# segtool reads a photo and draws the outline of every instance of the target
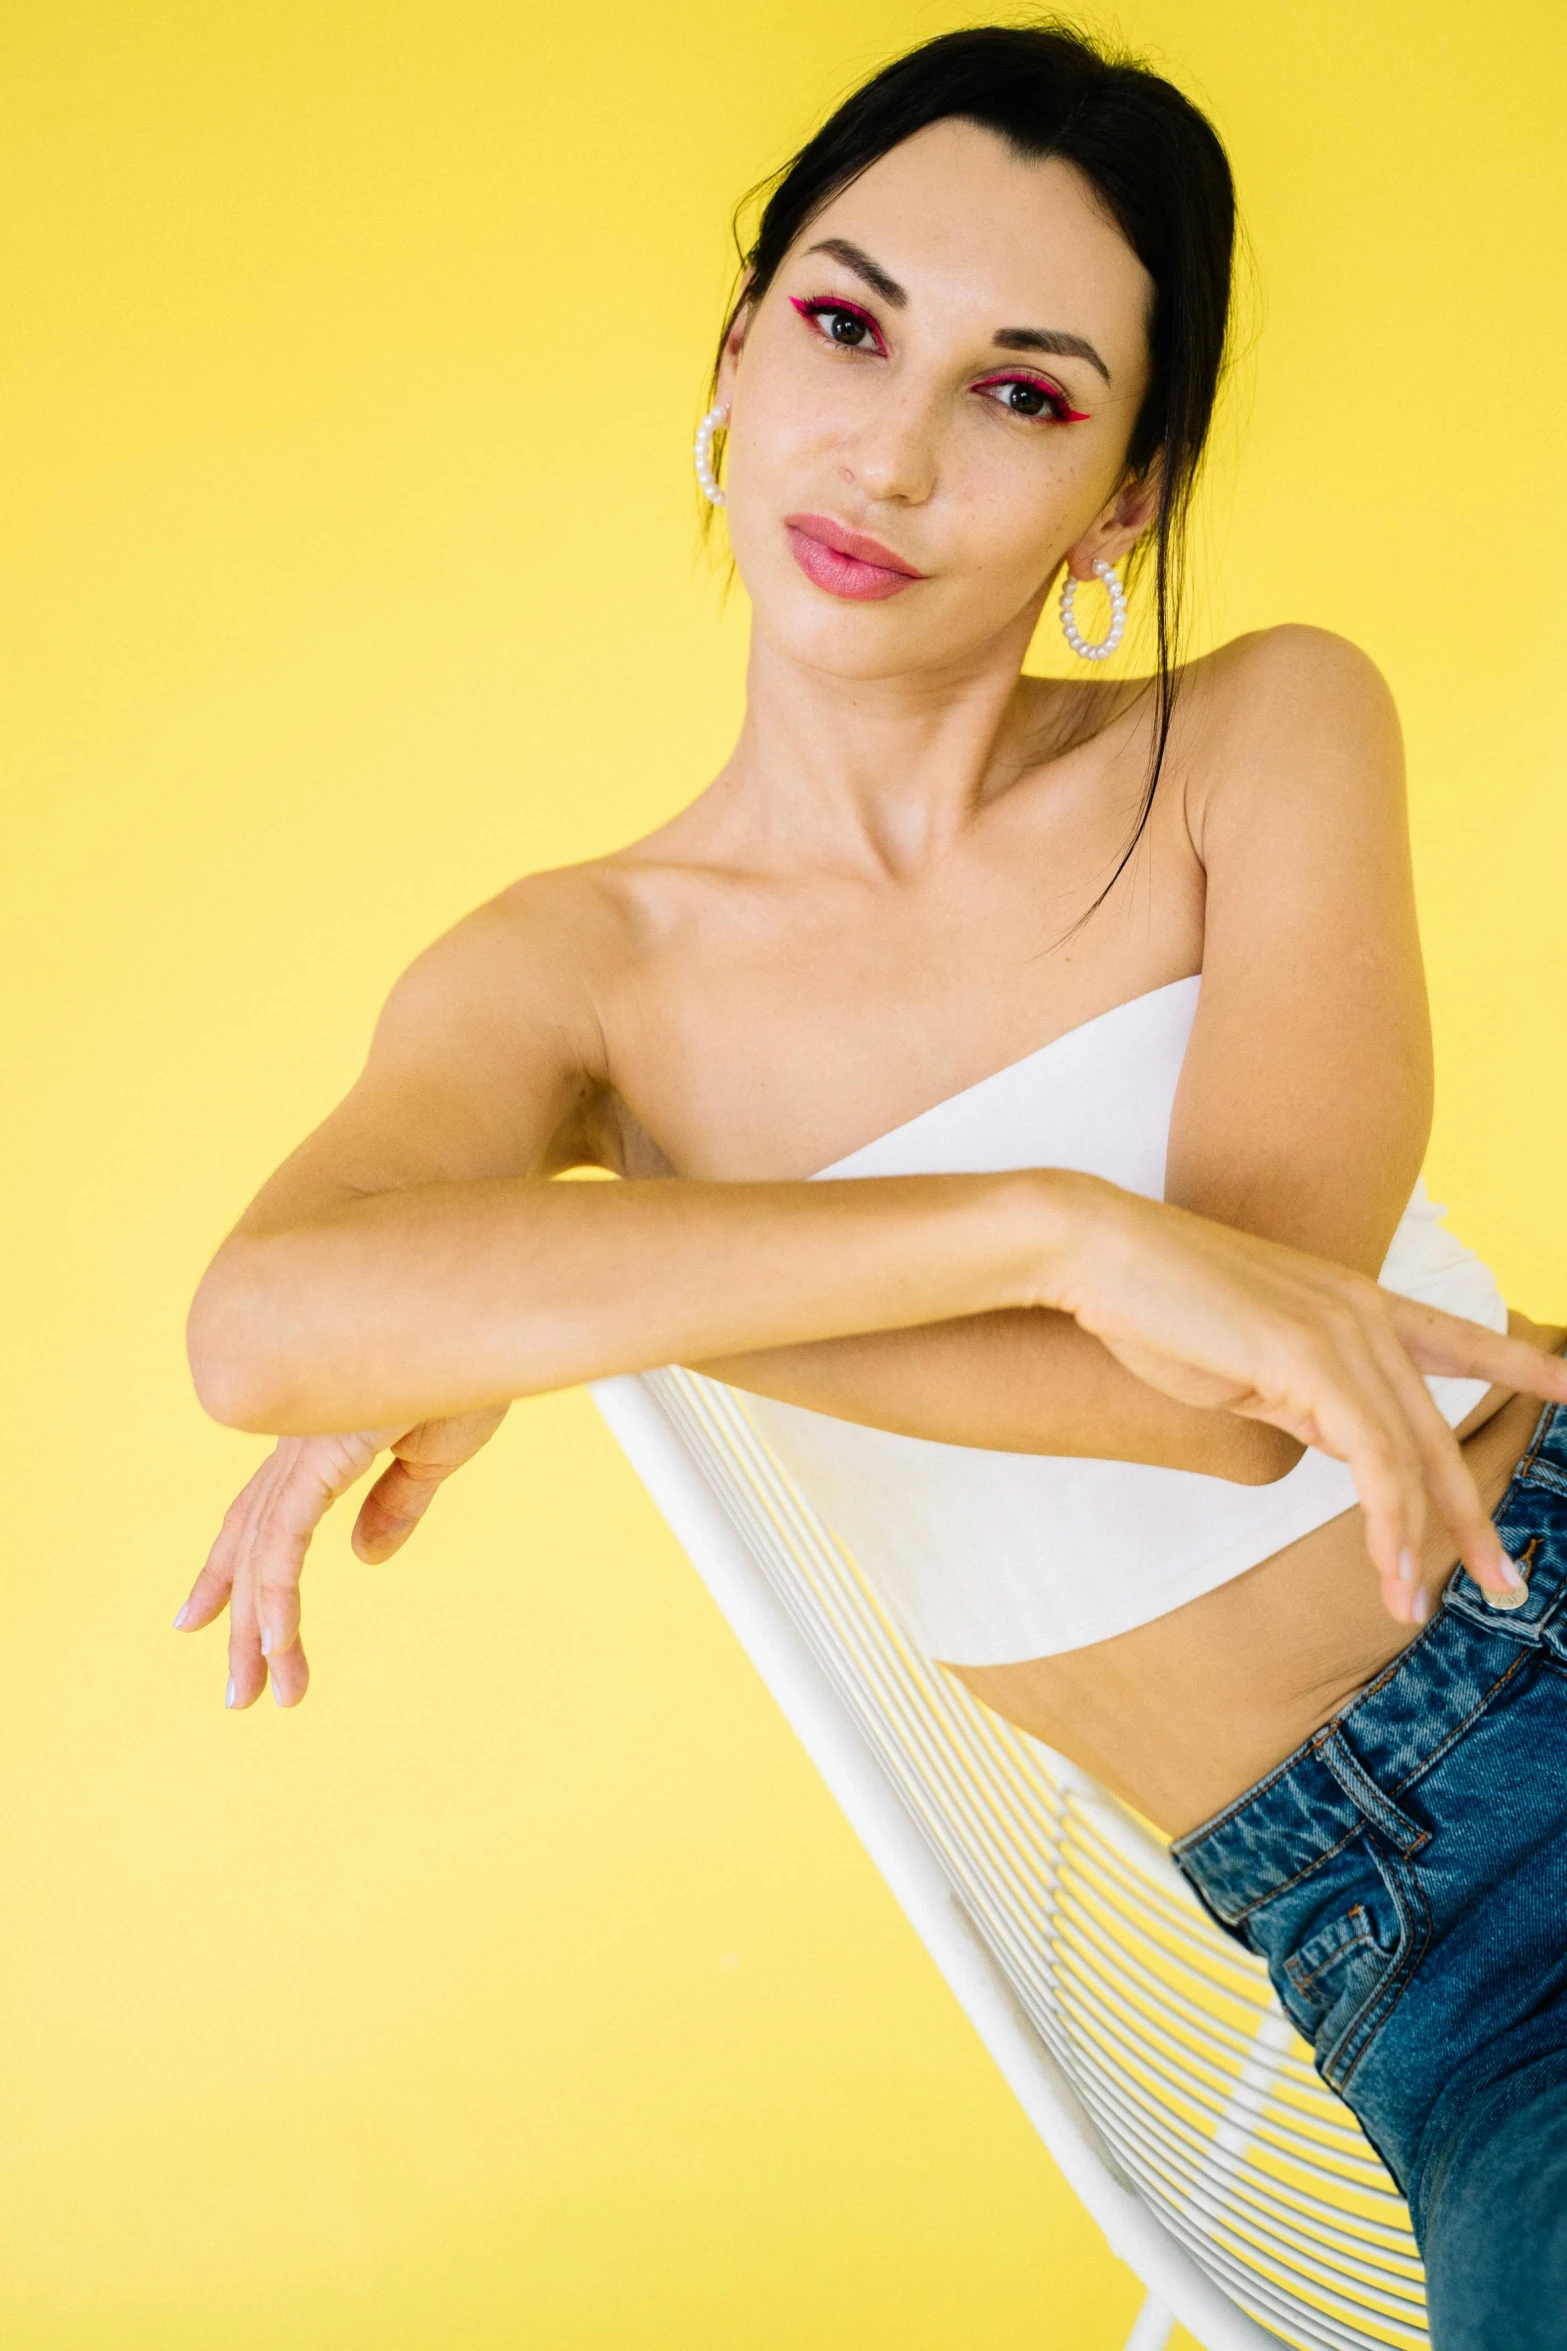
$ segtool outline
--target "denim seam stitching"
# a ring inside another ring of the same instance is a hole
[[[1378,1693],[1392,1677],[1436,1632],[1444,1619],[1439,1615],[1383,1668],[1381,1672],[1328,1721],[1311,1734],[1264,1779],[1256,1783],[1200,1829],[1172,1842],[1171,1853],[1184,1860],[1242,1815],[1295,1770],[1309,1752],[1318,1756],[1324,1742],[1360,1705]]]
[[[1530,1661],[1534,1651],[1521,1649],[1503,1674],[1492,1684],[1461,1722],[1454,1726],[1438,1748],[1422,1759],[1408,1775],[1383,1792],[1391,1801],[1431,1769],[1486,1707],[1520,1668]],[[1229,1924],[1240,1926],[1258,1909],[1297,1886],[1325,1862],[1340,1853],[1363,1828],[1377,1826],[1355,1805],[1355,1820],[1345,1834],[1322,1852],[1310,1858],[1291,1877],[1270,1886],[1238,1910]],[[1429,1842],[1430,1831],[1424,1831],[1420,1843]],[[1345,1802],[1355,1803],[1344,1790]]]
[[[1430,1770],[1533,1654],[1532,1650],[1520,1650],[1503,1674],[1489,1688],[1435,1750],[1423,1758],[1407,1776],[1383,1792],[1391,1801]],[[1342,1788],[1346,1802],[1353,1804],[1356,1817],[1350,1828],[1334,1843],[1304,1863],[1291,1877],[1269,1887],[1237,1911],[1231,1924],[1240,1925],[1258,1908],[1296,1886],[1326,1861],[1341,1851],[1363,1827],[1376,1825]],[[1420,1832],[1420,1846],[1430,1841],[1430,1830]],[[1317,1734],[1311,1743],[1317,1747],[1323,1734]]]
[[[1561,1604],[1562,1595],[1559,1591],[1547,1600],[1537,1619],[1520,1621],[1514,1611],[1496,1609],[1487,1602],[1482,1588],[1477,1587],[1481,1596],[1479,1605],[1465,1593],[1456,1593],[1449,1604],[1470,1623],[1532,1648],[1542,1644],[1546,1629]],[[1513,1561],[1528,1585],[1532,1577],[1536,1555],[1540,1549],[1541,1537],[1535,1534]]]
[[[1243,1907],[1236,1915],[1233,1924],[1240,1925],[1256,1910],[1296,1886],[1328,1860],[1333,1858],[1370,1825],[1365,1816],[1355,1807],[1355,1819],[1345,1834],[1323,1852],[1314,1856],[1290,1878],[1267,1889]]]
[[[1440,1617],[1392,1660],[1379,1676],[1353,1699],[1349,1705],[1323,1725],[1269,1775],[1195,1836],[1195,1841],[1179,1839],[1173,1841],[1171,1851],[1180,1863],[1197,1854],[1205,1844],[1295,1769],[1309,1749],[1332,1775],[1330,1767],[1319,1752],[1327,1740],[1364,1701],[1372,1697],[1438,1626]],[[1400,1793],[1434,1765],[1533,1651],[1532,1646],[1526,1649],[1521,1647],[1511,1663],[1470,1712],[1429,1755],[1423,1757],[1409,1774],[1384,1793],[1392,1797]],[[1262,1902],[1298,1883],[1319,1862],[1336,1854],[1356,1831],[1355,1827],[1289,1878],[1246,1905],[1237,1916],[1237,1924]],[[1499,1629],[1487,1624],[1479,1627],[1484,1630]],[[1360,1815],[1355,1826],[1361,1825],[1365,1815]]]
[[[1463,1719],[1453,1726],[1438,1746],[1420,1760],[1403,1779],[1397,1781],[1387,1794],[1396,1798],[1435,1767],[1455,1742],[1465,1734],[1470,1726],[1490,1705],[1516,1673],[1529,1663],[1534,1654],[1532,1649],[1520,1648],[1508,1667],[1477,1701]]]
[[[1186,1859],[1196,1856],[1209,1841],[1240,1818],[1266,1794],[1293,1773],[1308,1751],[1318,1753],[1325,1738],[1345,1723],[1398,1673],[1447,1620],[1443,1610],[1351,1701],[1262,1780],[1244,1792],[1200,1830],[1171,1842],[1171,1857],[1184,1872]],[[1387,1793],[1394,1796],[1429,1771],[1533,1650],[1533,1645],[1520,1653],[1461,1724]],[[1558,1413],[1567,1407],[1548,1405],[1542,1410],[1526,1453],[1516,1467],[1496,1514],[1499,1521],[1516,1489],[1533,1477],[1535,1466]],[[1239,1927],[1262,1903],[1300,1883],[1312,1870],[1344,1848],[1362,1824],[1359,1820],[1346,1834],[1281,1884],[1246,1904],[1230,1923]],[[1496,1630],[1464,1612],[1467,1621],[1485,1630]],[[1537,1536],[1528,1548],[1530,1558],[1538,1543]]]
[[[1316,1734],[1310,1740],[1303,1742],[1264,1779],[1245,1791],[1210,1822],[1187,1837],[1173,1840],[1172,1853],[1182,1857],[1194,1853],[1240,1816],[1298,1766],[1306,1747],[1314,1747]]]
[[[1527,1480],[1532,1473],[1548,1432],[1554,1421],[1555,1407],[1546,1403],[1540,1414],[1524,1457],[1515,1468],[1507,1493],[1503,1497],[1498,1513],[1504,1509],[1513,1487]]]
[[[1375,1941],[1374,1933],[1363,1905],[1356,1903],[1348,1914],[1349,1919],[1360,1917],[1368,1922],[1325,1957],[1319,1965],[1309,1971],[1298,1970],[1294,1957],[1286,1958],[1283,1969],[1297,1989],[1304,1994],[1321,1981],[1324,1974],[1349,1952],[1366,1943]]]
[[[1350,1938],[1333,1953],[1332,1957],[1308,1973],[1295,1973],[1286,1960],[1286,1973],[1297,1991],[1304,1995],[1310,1995],[1320,1984],[1323,1977],[1346,1955],[1376,1940],[1369,1928]]]
[[[1422,1647],[1450,1622],[1444,1611],[1438,1613],[1416,1638],[1392,1658],[1375,1679],[1354,1695],[1340,1711],[1312,1735],[1308,1743],[1317,1749],[1337,1730],[1343,1727],[1364,1705],[1377,1696]]]
[[[1376,2038],[1393,2016],[1432,1940],[1431,1912],[1414,1872],[1403,1856],[1396,1856],[1384,1882],[1388,1885],[1402,1921],[1409,1930],[1407,1950],[1368,1995],[1357,2014],[1336,2041],[1331,2057],[1323,2059],[1323,2078],[1343,2096]],[[1359,2039],[1352,2056],[1345,2057],[1352,2041]]]
[[[1404,1816],[1396,1802],[1397,1788],[1384,1788],[1365,1761],[1345,1742],[1351,1765],[1400,1824],[1400,1833],[1378,1818],[1343,1779],[1330,1760],[1328,1750],[1335,1741],[1326,1736],[1321,1742],[1322,1760],[1343,1792],[1370,1825],[1379,1830],[1386,1843],[1397,1850],[1407,1860],[1429,1843],[1433,1832]]]

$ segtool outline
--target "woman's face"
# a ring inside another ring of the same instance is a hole
[[[725,472],[731,542],[762,633],[785,653],[844,677],[869,678],[965,664],[1005,640],[1020,658],[1050,579],[1069,550],[1120,553],[1148,511],[1148,497],[1122,493],[1127,446],[1145,387],[1151,279],[1070,164],[1020,159],[990,131],[955,119],[929,127],[886,155],[810,222],[754,313],[744,316],[725,354],[718,394],[731,408]]]

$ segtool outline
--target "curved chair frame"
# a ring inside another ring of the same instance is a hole
[[[1349,2112],[1317,2079],[1260,1966],[1206,1917],[1156,1838],[1082,1772],[998,1719],[903,1640],[856,1567],[775,1460],[735,1390],[688,1372],[671,1370],[601,1381],[592,1392],[604,1417],[1073,2189],[1149,2293],[1125,2351],[1161,2351],[1177,2320],[1210,2351],[1425,2350],[1421,2270],[1401,2198]]]

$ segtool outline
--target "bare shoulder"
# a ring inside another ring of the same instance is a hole
[[[1196,835],[1219,813],[1265,803],[1278,818],[1287,804],[1326,815],[1349,803],[1403,822],[1403,746],[1392,693],[1373,660],[1346,638],[1306,624],[1286,624],[1236,638],[1188,667],[1185,676],[1187,709],[1181,720],[1188,804]]]
[[[421,1053],[448,1049],[492,1059],[520,1049],[589,1078],[599,1075],[603,1043],[598,1008],[629,945],[625,912],[602,867],[591,863],[530,874],[512,882],[458,920],[420,952],[395,981],[378,1024],[374,1057],[410,1047]]]
[[[1324,727],[1396,721],[1392,695],[1378,667],[1363,650],[1336,633],[1307,624],[1289,623],[1244,634],[1190,665],[1187,674],[1214,723],[1238,727],[1253,735],[1273,729],[1294,733],[1303,722]]]
[[[544,1174],[593,1156],[577,1132],[602,1091],[605,1055],[597,1002],[617,949],[615,903],[585,866],[532,875],[509,885],[459,920],[416,955],[393,985],[379,1016],[363,1069],[341,1102],[271,1178],[246,1214],[252,1228],[308,1205],[424,1182]]]
[[[438,1055],[486,1072],[492,1082],[524,1067],[586,1098],[616,1083],[612,1038],[624,1025],[624,1009],[643,999],[661,948],[702,910],[702,884],[723,868],[691,840],[688,810],[647,836],[595,858],[521,876],[464,916],[420,953],[396,981],[379,1022],[371,1062],[409,1056],[427,1064]]]

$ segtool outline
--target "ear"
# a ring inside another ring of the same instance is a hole
[[[1069,549],[1066,562],[1074,578],[1092,580],[1096,560],[1117,565],[1155,518],[1159,500],[1159,471],[1156,463],[1146,474],[1125,480],[1092,525]]]
[[[751,274],[748,270],[740,285],[724,338],[716,380],[715,396],[718,403],[728,406],[732,399],[736,371],[753,315],[750,297]]]

